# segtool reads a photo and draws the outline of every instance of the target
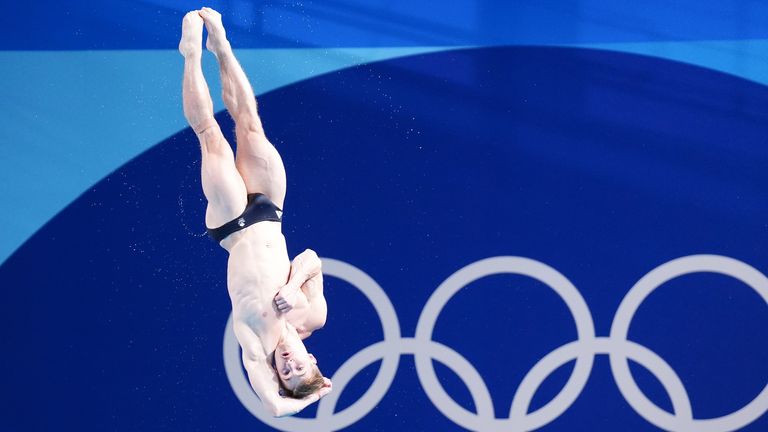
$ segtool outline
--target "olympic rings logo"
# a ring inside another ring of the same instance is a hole
[[[646,420],[660,428],[671,431],[722,432],[736,430],[756,420],[768,410],[768,383],[754,400],[735,412],[716,418],[695,420],[688,395],[679,377],[666,361],[650,350],[627,339],[629,326],[637,310],[646,297],[666,282],[683,275],[701,272],[720,273],[734,278],[753,288],[768,304],[768,278],[756,269],[738,260],[718,255],[693,255],[672,260],[650,271],[632,287],[619,306],[608,337],[595,336],[592,316],[581,294],[567,278],[550,266],[528,258],[507,256],[483,259],[462,268],[445,280],[430,297],[419,318],[414,338],[402,338],[395,309],[381,287],[369,276],[352,265],[332,259],[323,259],[324,275],[340,278],[361,290],[373,305],[382,323],[384,340],[361,350],[345,362],[333,376],[334,391],[320,401],[316,418],[273,418],[264,409],[249,384],[241,365],[239,345],[234,335],[230,316],[224,335],[224,361],[228,379],[239,400],[259,420],[277,429],[293,432],[314,431],[329,432],[339,430],[353,424],[369,413],[384,396],[395,378],[401,354],[414,354],[418,378],[429,399],[443,415],[464,428],[477,431],[525,431],[537,429],[555,420],[573,404],[584,388],[591,372],[595,355],[608,354],[612,372],[620,392],[632,408]],[[449,300],[462,288],[476,280],[495,274],[516,274],[531,277],[551,287],[565,302],[576,323],[578,339],[559,347],[542,358],[524,377],[513,398],[508,418],[495,418],[491,396],[482,378],[472,365],[456,351],[431,339],[438,315]],[[631,374],[628,363],[629,358],[655,375],[672,401],[673,413],[661,409],[643,394]],[[364,368],[377,360],[383,360],[373,383],[361,398],[344,410],[333,413],[339,396],[351,379]],[[432,364],[433,358],[452,369],[468,388],[478,412],[473,413],[458,404],[447,394],[438,380]],[[532,398],[543,381],[558,368],[575,358],[575,366],[566,384],[555,398],[534,412],[528,412]]]

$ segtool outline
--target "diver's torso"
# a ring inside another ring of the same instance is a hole
[[[232,304],[233,319],[247,324],[261,340],[266,350],[273,350],[277,344],[285,324],[283,315],[278,312],[273,301],[280,288],[287,283],[290,271],[290,263],[280,222],[264,221],[250,226],[227,237],[221,244],[230,252],[228,264],[227,285]]]

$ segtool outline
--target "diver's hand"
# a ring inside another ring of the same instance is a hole
[[[301,399],[290,398],[283,395],[274,402],[270,409],[270,412],[273,416],[278,417],[293,415],[299,412],[309,405],[318,401],[332,390],[332,384],[329,378],[324,378],[324,386],[319,390]]]
[[[326,395],[332,391],[332,383],[330,379],[326,377],[324,377],[324,385],[317,393],[319,397],[320,398],[321,398]]]
[[[293,309],[296,303],[298,290],[288,284],[281,288],[276,295],[274,299],[274,302],[278,310],[282,313],[286,313]]]

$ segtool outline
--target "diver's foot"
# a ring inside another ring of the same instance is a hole
[[[187,13],[184,17],[182,23],[182,34],[179,46],[180,53],[185,57],[192,55],[196,55],[200,56],[202,52],[202,31],[204,22],[199,13],[199,11],[195,10]]]
[[[226,33],[222,23],[222,18],[220,13],[208,7],[204,7],[198,12],[204,21],[208,34],[206,42],[206,48],[217,56],[224,51],[230,49],[229,43],[226,37]]]

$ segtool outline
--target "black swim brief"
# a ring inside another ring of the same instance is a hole
[[[273,203],[266,195],[260,193],[248,194],[248,201],[245,209],[241,215],[234,219],[217,228],[207,228],[208,235],[218,243],[231,234],[246,228],[249,226],[262,221],[270,221],[281,222],[282,218],[282,210]]]

